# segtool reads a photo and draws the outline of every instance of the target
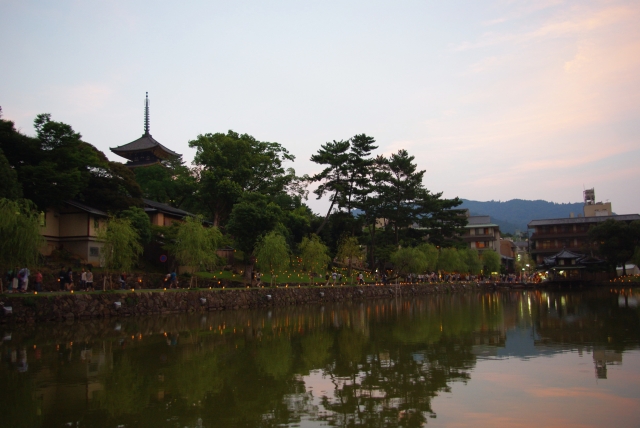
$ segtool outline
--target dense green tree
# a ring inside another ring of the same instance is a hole
[[[370,268],[376,267],[376,244],[377,246],[376,234],[378,227],[378,221],[384,218],[384,209],[386,205],[384,190],[384,183],[388,179],[389,175],[386,165],[388,161],[384,156],[378,156],[368,168],[368,173],[366,177],[367,187],[362,193],[359,203],[359,207],[362,211],[361,217],[362,217],[369,233],[368,242],[369,258]]]
[[[439,252],[438,248],[432,244],[428,243],[424,243],[417,247],[419,250],[423,252],[426,258],[427,264],[425,270],[430,271],[435,271],[437,268]]]
[[[622,265],[623,269],[623,274],[626,275],[626,270],[625,263],[633,258],[634,253],[640,244],[640,221],[634,221],[630,223],[609,219],[589,229],[589,239],[596,243],[597,247],[597,253],[606,259],[612,269],[615,269],[617,265]]]
[[[91,172],[87,186],[76,198],[88,205],[109,212],[118,212],[133,206],[142,207],[142,192],[131,169],[121,163],[108,161],[105,155],[101,152],[97,152],[99,158],[101,162],[99,166],[94,167]]]
[[[423,194],[422,182],[425,170],[418,171],[417,166],[414,162],[415,157],[410,155],[404,149],[392,154],[385,166],[387,173],[387,180],[382,189],[382,193],[385,200],[385,208],[383,212],[384,216],[389,222],[394,231],[395,237],[395,243],[399,245],[399,230],[407,228],[416,222],[417,201]]]
[[[328,248],[320,239],[317,235],[312,234],[310,238],[304,237],[299,247],[300,252],[300,256],[302,260],[302,267],[308,272],[310,284],[313,280],[313,273],[319,274],[324,271],[331,260],[328,254]]]
[[[169,247],[179,265],[193,268],[196,272],[199,270],[207,270],[211,269],[217,265],[219,261],[216,251],[222,240],[222,235],[217,227],[204,227],[202,217],[186,217],[183,223],[179,224],[176,240]],[[190,280],[190,287],[192,286],[195,278],[197,288],[197,276],[194,272]]]
[[[352,276],[352,269],[354,260],[358,261],[362,260],[363,256],[363,251],[359,243],[357,238],[352,236],[344,235],[340,242],[336,258],[342,262],[348,259],[348,276]]]
[[[459,250],[459,253],[462,259],[466,266],[466,272],[471,274],[476,275],[480,273],[482,269],[482,261],[481,261],[477,250],[470,248],[464,248]]]
[[[466,244],[460,238],[463,234],[464,228],[467,224],[467,219],[463,210],[455,208],[462,204],[462,200],[458,198],[448,199],[442,198],[442,192],[434,194],[424,189],[416,200],[416,221],[422,231],[428,235],[429,242],[437,246],[450,246],[452,245],[463,248]]]
[[[17,199],[22,198],[22,188],[18,180],[18,176],[16,171],[9,163],[2,150],[0,148],[0,198]]]
[[[261,142],[249,135],[230,131],[226,134],[220,133],[199,135],[196,139],[189,142],[190,147],[196,148],[196,154],[194,158],[199,186],[199,200],[212,219],[215,225],[224,225],[230,215],[235,203],[239,201],[244,192],[273,196],[284,191],[297,178],[292,169],[285,170],[283,163],[296,159],[278,143]]]
[[[129,219],[110,217],[106,225],[98,230],[97,239],[104,243],[101,252],[101,263],[107,274],[103,283],[103,290],[106,290],[106,279],[108,275],[111,286],[111,275],[115,272],[126,272],[130,271],[137,261],[142,251],[142,247],[138,234]]]
[[[290,265],[290,251],[284,237],[276,231],[272,231],[262,237],[256,245],[255,253],[256,257],[256,263],[259,269],[264,272],[271,272],[271,277],[272,285],[276,283],[278,275],[284,271]]]
[[[144,209],[134,206],[120,212],[120,217],[125,218],[130,220],[131,224],[138,234],[141,244],[145,245],[151,242],[152,237],[151,222],[149,217]]]
[[[441,248],[439,253],[438,262],[438,269],[447,272],[464,272],[467,267],[459,252],[456,248]]]
[[[143,197],[155,201],[168,204],[173,207],[178,208],[195,205],[194,199],[198,191],[196,177],[194,173],[186,166],[181,156],[167,161],[164,164],[135,169],[135,178],[141,189]]]
[[[262,236],[275,229],[281,223],[283,215],[282,209],[267,196],[259,193],[247,192],[240,197],[238,202],[234,205],[227,224],[226,230],[232,237],[237,247],[245,253],[246,261],[246,266],[245,273],[246,279],[250,281],[255,261],[254,256],[255,245]]]
[[[31,269],[38,265],[40,250],[44,241],[40,231],[39,214],[32,203],[27,200],[11,200],[2,198],[0,202],[0,268],[3,274],[9,269],[27,267]]]
[[[481,258],[484,266],[485,275],[500,271],[501,264],[501,260],[500,256],[496,251],[492,250],[486,250],[482,252]]]
[[[35,138],[27,137],[16,131],[13,122],[0,120],[0,146],[10,166],[16,173],[24,196],[34,202],[40,210],[59,206],[66,200],[77,199],[93,207],[108,211],[119,211],[133,205],[141,205],[141,192],[131,171],[122,164],[108,161],[105,155],[93,146],[83,141],[80,134],[74,131],[70,125],[51,120],[51,114],[41,114],[36,117],[34,124],[37,134]]]
[[[421,273],[425,271],[429,264],[425,253],[417,248],[413,248],[405,247],[406,248],[401,248],[391,255],[391,260],[394,265],[394,269],[398,275],[406,275],[410,273]]]
[[[326,224],[335,204],[340,202],[341,196],[345,193],[347,173],[346,166],[348,162],[349,156],[348,152],[350,145],[349,141],[335,141],[322,144],[317,154],[312,155],[310,160],[315,163],[324,166],[324,169],[310,178],[311,182],[321,182],[314,191],[318,199],[322,198],[325,194],[329,196],[331,203],[322,223],[319,226],[315,233],[319,234]]]
[[[347,212],[351,212],[353,208],[359,208],[363,197],[367,194],[369,189],[368,182],[369,171],[375,162],[375,159],[371,157],[373,150],[377,149],[374,138],[365,134],[358,134],[350,139],[350,150],[348,156],[346,190],[341,205],[345,207]]]

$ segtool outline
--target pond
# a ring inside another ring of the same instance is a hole
[[[599,289],[582,292],[522,291],[438,295],[407,300],[396,299],[318,306],[304,306],[245,311],[230,311],[193,315],[176,315],[1,327],[0,427],[312,427],[531,426],[637,426],[640,415],[640,313],[637,307],[640,289]]]

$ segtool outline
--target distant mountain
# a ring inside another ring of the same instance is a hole
[[[555,203],[542,200],[537,200],[533,201],[527,200],[515,199],[507,201],[490,201],[484,202],[462,199],[463,204],[457,208],[468,209],[472,215],[489,215],[494,223],[499,225],[502,232],[514,233],[517,229],[523,232],[527,232],[527,225],[530,221],[535,219],[568,218],[572,213],[576,216],[583,213],[583,203]]]

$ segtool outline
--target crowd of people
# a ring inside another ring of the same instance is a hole
[[[31,274],[30,270],[26,267],[22,268],[17,267],[14,269],[10,269],[6,274],[6,280],[7,288],[6,292],[11,293],[24,293],[28,291],[29,287],[29,281]],[[43,277],[41,271],[37,271],[33,278],[34,282],[33,287],[35,291],[42,291],[42,283]]]

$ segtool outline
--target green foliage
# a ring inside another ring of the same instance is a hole
[[[470,248],[466,248],[459,250],[460,257],[466,266],[466,271],[471,274],[476,275],[480,273],[483,266],[481,261],[477,250]]]
[[[483,252],[482,251],[482,255],[481,259],[485,269],[484,274],[485,272],[485,276],[494,272],[500,272],[501,262],[500,255],[496,251],[492,250],[487,250]]]
[[[140,186],[144,197],[155,201],[168,204],[176,208],[179,208],[185,205],[195,205],[194,197],[197,191],[197,181],[195,176],[187,166],[185,166],[181,156],[177,158],[168,161],[163,165],[154,165],[142,168],[136,168],[134,171],[136,180]]]
[[[237,247],[248,255],[253,254],[255,246],[259,238],[270,231],[274,230],[282,218],[282,209],[277,205],[269,200],[267,196],[257,193],[245,193],[233,207],[226,229],[233,237]]]
[[[283,236],[274,230],[261,238],[256,247],[256,251],[255,251],[258,267],[264,272],[269,272],[273,275],[277,275],[286,269],[289,265],[290,260],[288,247]]]
[[[186,217],[184,223],[179,225],[175,242],[169,246],[170,250],[174,255],[178,263],[182,266],[186,266],[193,267],[199,270],[205,270],[214,268],[219,260],[216,251],[222,240],[222,235],[217,227],[205,227],[202,223],[203,219],[199,217],[194,218],[190,217]]]
[[[309,273],[309,280],[312,281],[311,272],[319,273],[325,270],[331,259],[328,254],[328,249],[316,234],[312,234],[310,238],[304,237],[299,247],[300,251],[300,256],[302,260],[302,265]]]
[[[32,203],[27,200],[18,200],[0,199],[0,266],[5,273],[9,268],[22,267],[35,267],[39,260],[39,251],[45,241],[40,233],[39,214]]]
[[[19,182],[17,172],[9,163],[1,148],[0,150],[0,198],[14,199],[18,199],[22,197],[22,187]],[[2,132],[1,127],[0,132]]]
[[[37,134],[36,138],[27,137],[16,131],[13,122],[0,120],[0,147],[10,166],[17,175],[18,182],[25,197],[33,201],[40,210],[59,206],[66,200],[77,199],[92,207],[108,211],[119,211],[133,205],[141,205],[141,191],[135,180],[132,172],[122,164],[108,161],[105,155],[93,146],[83,141],[81,135],[75,132],[70,125],[53,121],[50,114],[41,114],[36,117],[34,124]],[[0,175],[3,171],[2,162],[0,158]]]
[[[110,217],[105,227],[98,230],[97,239],[103,242],[103,246],[101,250],[101,257],[102,265],[107,272],[120,271],[129,272],[137,262],[138,258],[142,252],[142,247],[140,243],[138,234],[128,219]]]
[[[394,265],[395,270],[400,274],[405,275],[411,273],[421,273],[427,269],[428,265],[428,261],[425,253],[416,248],[401,248],[391,255],[391,260]]]
[[[462,272],[466,271],[467,266],[462,259],[460,254],[457,249],[453,248],[441,248],[438,259],[438,269],[447,272]]]
[[[437,268],[439,252],[437,247],[431,244],[427,243],[421,245],[417,247],[420,251],[424,253],[426,259],[427,265],[425,270],[430,271],[435,271]]]
[[[637,246],[640,246],[640,221],[634,221],[630,223],[609,219],[589,229],[589,238],[597,244],[597,250],[598,254],[605,258],[613,270],[618,265],[624,265],[628,261],[632,259]]]
[[[285,170],[282,163],[296,159],[278,143],[261,142],[249,135],[228,131],[227,134],[220,133],[199,135],[195,140],[189,142],[190,147],[197,149],[194,159],[199,171],[200,201],[211,217],[216,225],[225,223],[236,203],[245,192],[273,196],[284,191],[287,186],[296,178],[292,170]]]
[[[120,217],[128,219],[131,223],[131,224],[138,234],[141,244],[146,245],[152,240],[151,222],[149,217],[145,211],[141,208],[133,206],[134,207],[121,211]]]
[[[338,248],[337,259],[343,262],[348,259],[348,275],[351,276],[351,270],[354,260],[359,261],[363,259],[364,255],[361,247],[356,237],[352,237],[345,235],[342,239]]]

